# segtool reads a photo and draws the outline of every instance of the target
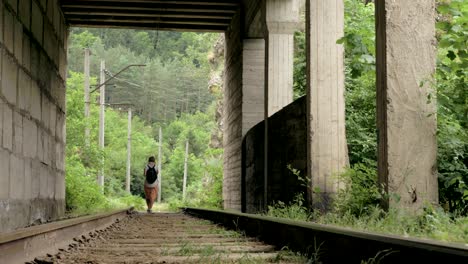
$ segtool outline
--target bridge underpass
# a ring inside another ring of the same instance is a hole
[[[5,232],[37,222],[57,219],[64,215],[65,184],[64,150],[65,146],[65,90],[68,28],[74,26],[132,28],[164,30],[224,32],[226,41],[225,51],[224,110],[224,182],[223,187],[224,209],[253,212],[261,210],[278,197],[278,186],[273,186],[281,177],[281,172],[272,174],[277,157],[271,151],[277,147],[269,127],[274,127],[269,118],[292,102],[293,32],[301,27],[298,13],[303,3],[297,0],[229,1],[202,0],[178,1],[140,0],[136,1],[80,0],[1,0],[1,56],[0,133],[0,231]],[[421,89],[420,82],[430,79],[435,68],[434,29],[435,1],[401,1],[377,0],[376,4],[377,36],[377,123],[379,134],[379,179],[385,191],[398,194],[401,198],[399,204],[391,200],[385,201],[388,206],[399,206],[417,210],[426,202],[437,203],[436,152],[434,102],[427,103],[429,81]],[[304,115],[300,116],[306,141],[297,141],[305,150],[305,155],[298,157],[281,156],[282,163],[295,164],[311,179],[311,187],[306,195],[311,206],[326,208],[329,200],[341,185],[334,176],[347,165],[347,150],[344,123],[344,60],[343,46],[335,42],[344,32],[343,1],[307,0],[306,4],[307,68],[307,95],[303,100]],[[263,122],[263,134],[261,128],[252,148],[242,151],[243,139],[258,122]],[[256,150],[251,169],[242,163],[251,153],[252,149]],[[288,115],[284,115],[278,122],[288,122]],[[287,130],[283,136],[290,137]]]

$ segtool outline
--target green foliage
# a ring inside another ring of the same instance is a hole
[[[334,203],[336,213],[341,214],[348,213],[352,215],[359,216],[369,213],[374,207],[378,205],[382,196],[379,191],[377,181],[377,172],[375,167],[369,167],[363,164],[357,163],[340,175],[340,181],[344,183],[345,187],[338,191]]]
[[[107,72],[114,74],[130,64],[146,64],[146,67],[133,67],[123,72],[106,86],[106,103],[131,103],[135,105],[135,112],[149,124],[156,123],[167,123],[180,116],[183,112],[192,113],[199,111],[205,111],[214,99],[207,86],[210,76],[210,66],[208,60],[208,54],[219,35],[211,33],[188,33],[100,29],[86,29],[74,28],[71,32],[69,48],[68,67],[71,72],[83,72],[83,49],[89,47],[92,53],[90,70],[92,76],[99,76],[101,58],[105,60]]]
[[[66,175],[66,205],[67,211],[73,211],[74,213],[81,214],[90,213],[100,211],[109,207],[108,201],[97,185],[94,177],[88,177],[85,168],[76,155],[73,156],[67,155],[66,162],[67,166]]]
[[[468,162],[468,89],[467,85],[468,67],[467,45],[468,27],[468,5],[466,1],[454,0],[450,1],[443,1],[438,7],[440,19],[437,24],[437,30],[439,42],[438,57],[438,66],[436,74],[436,78],[438,105],[438,161],[439,183],[440,200],[443,206],[453,212],[468,214]]]
[[[214,114],[213,112],[206,113],[198,112],[192,115],[185,114],[168,125],[164,130],[166,135],[164,145],[164,154],[167,159],[164,166],[164,176],[165,186],[162,191],[162,195],[169,200],[171,208],[185,206],[190,206],[220,208],[222,205],[222,158],[223,150],[209,147],[210,138],[216,124],[213,120]],[[183,174],[185,154],[185,144],[188,139],[189,145],[189,151],[186,202],[181,202],[182,194]]]
[[[307,81],[306,76],[307,76],[306,72],[306,68],[307,64],[306,57],[305,32],[301,31],[297,31],[299,32],[295,32],[294,37],[295,47],[294,54],[293,83],[294,99],[296,99],[305,95],[306,95],[306,85]]]
[[[349,74],[353,79],[359,77],[364,73],[370,72],[375,70],[375,36],[374,13],[374,5],[371,3],[366,5],[362,1],[356,0],[345,0],[345,36],[337,41],[337,43],[345,45],[345,55],[346,65],[349,70]]]
[[[408,212],[401,210],[396,210],[392,209],[388,212],[383,211],[380,207],[373,207],[367,215],[356,216],[349,212],[342,214],[334,212],[325,214],[317,213],[313,215],[313,221],[318,223],[336,225],[359,230],[415,237],[427,238],[445,241],[458,242],[465,243],[468,239],[468,217],[459,217],[453,218],[453,215],[447,213],[440,209],[428,209],[415,216],[413,212]]]
[[[112,197],[108,199],[111,208],[127,208],[132,207],[136,210],[142,211],[147,209],[145,200],[140,197],[132,195],[126,194],[120,197]]]
[[[286,204],[282,201],[278,201],[273,204],[268,206],[268,210],[266,214],[268,216],[285,218],[302,221],[306,221],[310,220],[311,216],[308,209],[304,205],[304,199],[302,194],[297,194],[293,202]]]
[[[66,159],[66,201],[67,209],[76,213],[90,213],[115,208],[119,208],[132,205],[139,209],[144,202],[141,198],[130,196],[123,191],[125,182],[127,135],[127,115],[111,108],[106,110],[106,131],[105,135],[106,143],[104,152],[97,148],[98,122],[98,107],[92,103],[90,108],[91,116],[88,121],[84,117],[83,75],[75,72],[70,72],[67,82],[67,136]],[[156,144],[152,137],[152,129],[147,126],[136,116],[132,122],[133,132],[132,153],[132,169],[131,173],[133,178],[143,178],[142,169],[145,161],[155,148]],[[100,166],[100,161],[103,157],[105,161],[105,187],[103,193],[96,183],[96,176]],[[86,123],[90,129],[90,144],[86,147],[84,135]],[[91,102],[96,101],[96,95],[92,95]]]
[[[336,42],[341,43],[345,46],[345,82],[346,92],[345,96],[346,108],[346,129],[350,164],[356,164],[360,163],[365,164],[371,168],[375,166],[377,158],[376,154],[377,144],[376,118],[375,57],[375,37],[374,14],[374,4],[365,5],[362,1],[354,0],[347,0],[345,3],[345,36]],[[374,178],[370,174],[369,179]],[[362,164],[358,166],[362,169]]]

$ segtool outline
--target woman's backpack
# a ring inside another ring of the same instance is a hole
[[[154,183],[157,179],[157,171],[155,167],[149,167],[148,165],[148,168],[146,172],[146,180],[148,184],[150,184]]]

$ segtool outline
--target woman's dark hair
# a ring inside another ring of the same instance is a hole
[[[148,163],[149,162],[155,162],[155,158],[156,157],[153,156],[149,157]]]

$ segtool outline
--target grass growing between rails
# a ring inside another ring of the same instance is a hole
[[[381,209],[378,204],[381,197],[376,186],[376,170],[358,163],[340,176],[347,186],[337,193],[332,209],[328,212],[310,211],[304,204],[303,195],[298,195],[294,201],[288,204],[282,202],[278,202],[269,207],[265,215],[303,221],[310,221],[315,223],[333,225],[358,230],[421,238],[468,244],[468,217],[447,212],[439,207],[427,207],[417,214],[403,210],[391,209],[387,212]]]

